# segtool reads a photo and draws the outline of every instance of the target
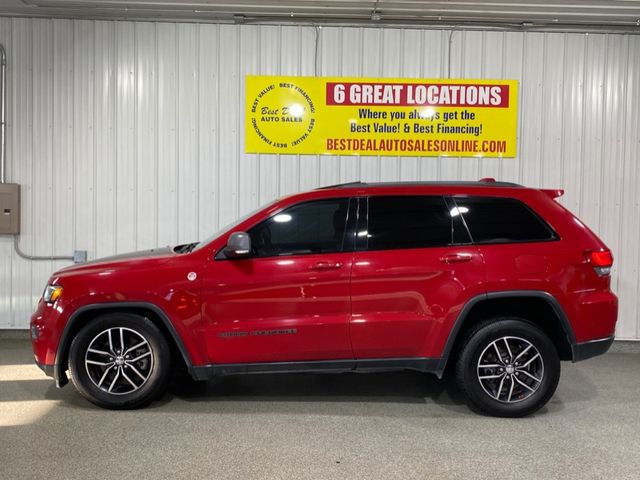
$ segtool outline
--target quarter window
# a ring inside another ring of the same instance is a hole
[[[288,208],[255,226],[249,230],[254,255],[260,257],[338,252],[342,251],[343,247],[349,199],[340,198],[306,202]]]
[[[535,213],[519,200],[507,198],[485,197],[470,197],[468,198],[455,198],[455,202],[470,231],[474,243],[500,243],[549,241],[557,238],[555,232]]]

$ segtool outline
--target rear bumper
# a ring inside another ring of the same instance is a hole
[[[606,353],[611,346],[614,340],[614,336],[598,339],[585,342],[577,343],[572,346],[573,354],[573,361],[575,362],[584,360]]]
[[[614,334],[618,316],[618,300],[616,295],[609,290],[595,290],[581,293],[569,296],[563,303],[570,308],[566,312],[571,321],[574,332],[575,338],[579,343],[596,339],[604,341],[608,339]]]

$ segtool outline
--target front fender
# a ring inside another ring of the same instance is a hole
[[[66,323],[59,340],[52,372],[56,385],[60,388],[68,383],[66,372],[68,365],[68,356],[71,343],[75,335],[82,327],[87,318],[98,314],[116,311],[132,311],[142,314],[149,312],[153,312],[153,319],[158,319],[165,331],[169,332],[170,338],[174,343],[188,368],[193,366],[192,355],[185,345],[181,336],[165,311],[154,303],[133,301],[125,302],[108,302],[87,304],[75,310]]]

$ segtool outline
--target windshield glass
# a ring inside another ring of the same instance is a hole
[[[231,223],[225,226],[203,240],[198,243],[193,250],[197,250],[201,248],[209,243],[216,238],[220,236],[224,233],[232,229],[247,219],[261,210],[265,209],[276,203],[276,200],[266,205],[261,206],[254,210],[244,215],[238,219]]]

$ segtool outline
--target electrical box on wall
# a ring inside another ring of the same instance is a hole
[[[20,230],[20,184],[0,183],[0,235],[5,234],[19,234]]]

